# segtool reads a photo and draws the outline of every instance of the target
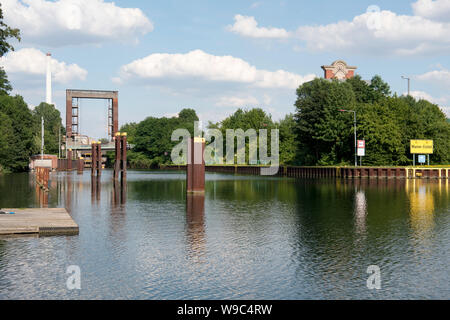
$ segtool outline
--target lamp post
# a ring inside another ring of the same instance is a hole
[[[354,114],[354,151],[355,163],[355,167],[357,167],[357,141],[356,124],[356,111],[352,110],[347,110],[341,109],[338,111],[343,112],[353,112]]]
[[[42,115],[41,120],[41,159],[44,159],[44,129],[44,119]]]
[[[408,96],[410,96],[410,78],[402,76],[401,77],[401,78],[408,81]]]

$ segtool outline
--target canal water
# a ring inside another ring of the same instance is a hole
[[[80,227],[80,235],[68,236],[0,238],[0,299],[410,299],[417,298],[450,299],[450,181],[390,180],[303,180],[207,173],[205,196],[186,197],[185,173],[181,172],[143,171],[129,171],[126,185],[113,184],[111,171],[104,171],[99,181],[91,178],[89,171],[81,175],[63,172],[51,174],[50,193],[46,196],[36,189],[33,174],[0,174],[0,208],[49,207],[66,207]],[[66,283],[71,274],[66,273],[68,266],[80,267],[81,290],[68,290]],[[374,265],[380,268],[381,289],[369,289],[367,268]]]

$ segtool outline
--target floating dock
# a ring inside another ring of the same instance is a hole
[[[64,208],[25,208],[23,209],[0,209],[7,214],[0,214],[0,236],[5,235],[23,235],[27,234],[50,235],[75,235],[79,233],[79,227]]]

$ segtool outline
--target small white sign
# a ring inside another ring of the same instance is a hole
[[[42,159],[38,160],[35,160],[34,162],[34,166],[35,168],[40,167],[48,168],[52,168],[52,160],[48,159]]]
[[[365,140],[358,140],[357,143],[357,156],[363,157],[364,155],[365,157]]]

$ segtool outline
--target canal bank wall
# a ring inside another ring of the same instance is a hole
[[[357,178],[380,179],[450,179],[450,167],[310,167],[288,166],[280,166],[278,172],[275,176],[279,176],[297,178]],[[262,166],[217,165],[207,165],[204,169],[208,172],[213,172],[235,174],[260,175]],[[170,166],[162,166],[161,169],[176,170],[186,170],[186,166],[180,165],[181,166],[174,165]]]

